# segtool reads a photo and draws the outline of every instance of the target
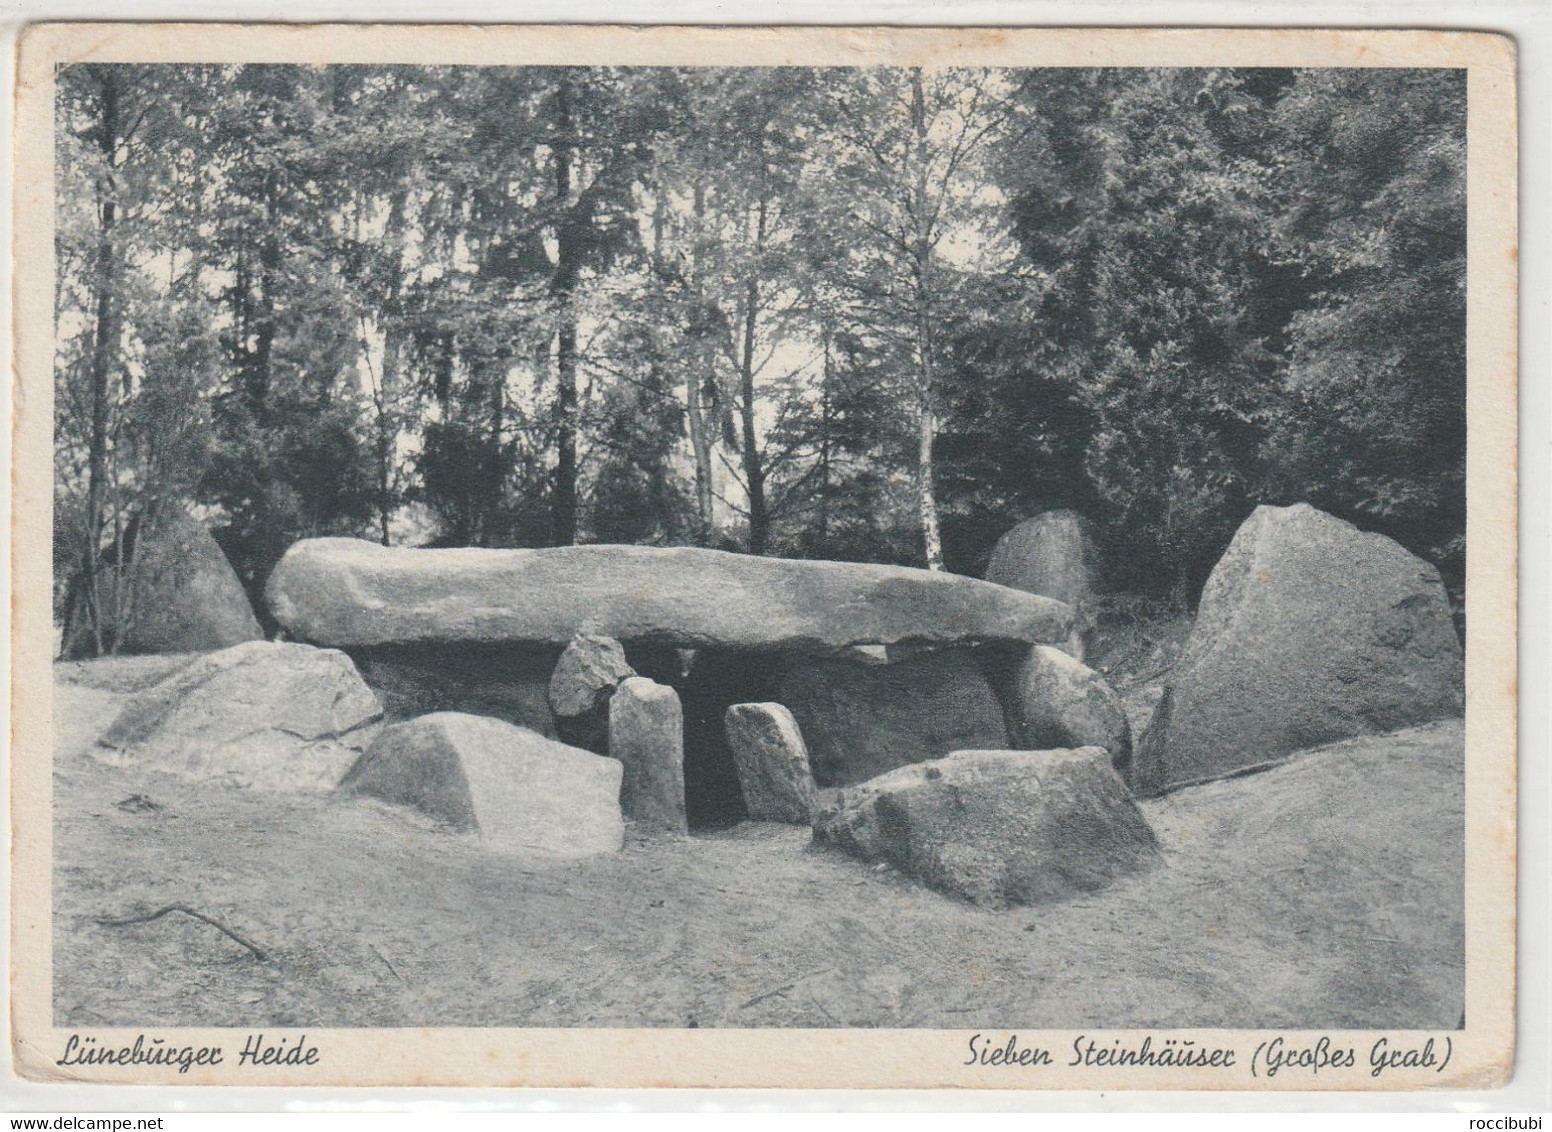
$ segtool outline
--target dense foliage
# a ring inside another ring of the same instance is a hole
[[[1405,542],[1459,584],[1464,568],[1465,87],[1459,71],[958,70],[160,66],[88,64],[58,73],[56,547],[73,602],[104,609],[100,565],[128,554],[133,532],[173,505],[207,517],[246,583],[256,589],[291,540],[331,532],[413,544],[542,545],[592,541],[697,544],[761,553],[900,561],[978,573],[996,536],[1023,516],[1053,505],[1083,509],[1110,545],[1116,585],[1186,604],[1239,521],[1256,503],[1306,500]]]

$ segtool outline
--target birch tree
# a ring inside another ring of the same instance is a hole
[[[838,141],[840,198],[848,203],[843,220],[854,235],[840,279],[852,320],[890,345],[914,420],[917,511],[927,568],[944,568],[934,450],[939,424],[939,377],[944,347],[939,331],[957,312],[965,279],[1002,247],[994,203],[985,196],[982,162],[1014,120],[1016,108],[1003,89],[1006,81],[994,72],[966,70],[929,71],[919,68],[851,71],[832,86],[832,129]]]

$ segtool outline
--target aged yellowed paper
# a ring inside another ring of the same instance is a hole
[[[1417,31],[144,25],[36,25],[21,37],[17,94],[12,729],[12,1059],[29,1079],[154,1084],[686,1087],[1388,1090],[1494,1087],[1511,1073],[1515,1012],[1517,214],[1514,45],[1497,35]]]

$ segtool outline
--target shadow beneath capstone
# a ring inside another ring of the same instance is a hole
[[[431,713],[449,711],[488,716],[532,729],[552,739],[558,734],[548,700],[549,679],[561,650],[556,646],[469,642],[453,644],[405,644],[346,648],[365,683],[374,691],[383,707],[386,720],[395,722]]]

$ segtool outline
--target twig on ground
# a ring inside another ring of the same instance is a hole
[[[795,987],[796,983],[792,982],[778,987],[758,995],[743,1003],[739,1009],[747,1009],[763,1001],[773,997],[781,996]]]
[[[788,991],[793,989],[801,982],[837,971],[837,968],[832,966],[802,975],[790,982],[758,995],[743,1003],[738,1009],[746,1009],[760,1002],[770,998],[783,995]]]
[[[1142,686],[1155,679],[1167,675],[1175,666],[1174,662],[1144,674],[1133,677],[1119,684],[1117,691],[1130,691]]]
[[[391,974],[403,984],[405,981],[402,976],[384,954],[373,944],[369,942],[368,947],[372,952],[384,965]]]
[[[96,924],[106,927],[124,927],[150,923],[174,912],[179,912],[215,928],[250,951],[258,960],[263,961],[267,958],[266,952],[255,944],[219,921],[198,911],[181,904],[170,904],[146,915],[119,919],[97,918]]]

